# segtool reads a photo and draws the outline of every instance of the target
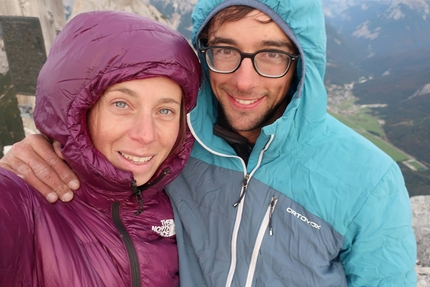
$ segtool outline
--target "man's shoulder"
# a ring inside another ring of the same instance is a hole
[[[323,157],[328,165],[335,164],[349,166],[353,166],[357,164],[367,165],[370,168],[374,166],[379,169],[384,165],[387,169],[394,163],[393,159],[372,142],[365,137],[365,132],[360,133],[341,123],[336,120],[329,122],[322,131],[318,132],[306,145],[303,145],[303,150],[315,155],[313,157],[317,159]]]

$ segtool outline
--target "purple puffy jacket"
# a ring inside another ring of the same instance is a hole
[[[81,186],[72,202],[50,204],[35,190],[18,177],[0,168],[0,286],[59,286],[66,287],[92,286],[125,286],[170,287],[178,285],[178,262],[172,210],[169,199],[162,188],[169,183],[180,173],[190,155],[193,139],[188,129],[184,143],[178,152],[167,159],[150,181],[138,190],[132,187],[132,174],[115,168],[93,146],[89,137],[86,121],[87,112],[108,86],[126,80],[166,75],[183,87],[187,113],[195,105],[201,72],[199,62],[188,42],[177,32],[152,20],[124,12],[100,11],[81,14],[72,19],[60,33],[54,42],[47,61],[40,72],[36,95],[35,121],[39,131],[62,143],[62,152],[67,162],[80,178]],[[139,205],[137,199],[143,197],[143,207]],[[144,212],[135,214],[142,207]]]

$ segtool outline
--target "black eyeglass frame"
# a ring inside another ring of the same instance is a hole
[[[229,74],[233,73],[238,70],[242,63],[243,59],[250,58],[252,62],[254,69],[260,76],[268,78],[280,78],[286,75],[290,69],[293,62],[298,60],[300,56],[299,54],[291,54],[284,51],[273,49],[267,49],[259,50],[253,53],[245,53],[234,47],[228,46],[210,46],[208,47],[200,48],[199,50],[204,56],[205,61],[207,65],[210,70],[216,73],[225,74]],[[268,52],[284,54],[290,58],[290,61],[284,73],[278,76],[272,76],[261,73],[258,69],[255,62],[255,56],[262,52]],[[236,68],[230,71],[220,71],[215,69],[208,64],[207,51],[214,48],[229,49],[237,52],[241,57]]]

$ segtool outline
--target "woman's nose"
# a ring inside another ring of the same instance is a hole
[[[132,138],[139,141],[144,144],[147,144],[152,142],[155,141],[156,137],[156,126],[153,118],[149,115],[140,115],[140,116],[136,118],[134,125],[130,134]]]

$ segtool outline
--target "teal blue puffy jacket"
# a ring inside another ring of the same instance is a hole
[[[271,287],[346,286],[416,286],[415,262],[416,258],[416,244],[411,223],[412,216],[409,198],[400,169],[394,161],[366,139],[327,114],[327,95],[323,80],[326,62],[326,35],[321,1],[317,0],[226,0],[198,0],[193,13],[193,44],[197,49],[201,30],[216,13],[227,6],[243,4],[257,8],[270,16],[295,43],[301,55],[297,68],[298,85],[290,103],[281,117],[273,123],[263,128],[246,165],[227,142],[212,133],[217,116],[216,102],[207,79],[203,83],[196,106],[187,119],[196,141],[191,157],[183,172],[167,189],[174,206],[180,262],[180,286],[211,287],[267,286]],[[237,207],[233,206],[246,187],[245,196]],[[244,188],[244,179],[248,179]]]

